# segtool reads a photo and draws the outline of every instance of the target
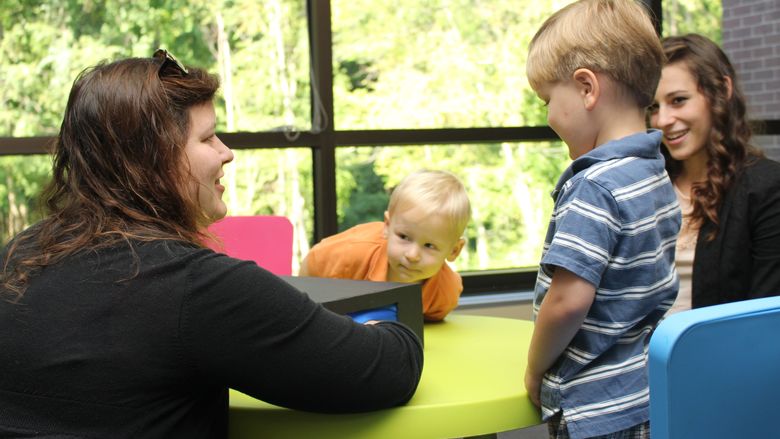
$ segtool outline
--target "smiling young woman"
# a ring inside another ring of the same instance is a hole
[[[676,263],[681,282],[678,297],[671,312],[709,305],[780,294],[780,168],[780,164],[765,158],[762,152],[750,144],[751,131],[746,114],[746,102],[740,88],[734,68],[725,54],[713,41],[696,34],[664,38],[663,45],[668,61],[662,72],[654,102],[649,111],[650,125],[663,131],[663,150],[667,160],[667,170],[674,183],[683,212],[683,227],[677,242]]]

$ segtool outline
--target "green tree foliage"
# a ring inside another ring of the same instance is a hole
[[[664,0],[662,4],[663,12],[663,24],[662,35],[667,36],[680,35],[690,33],[699,33],[708,37],[720,45],[722,41],[722,2],[718,0]]]
[[[18,156],[0,157],[0,237],[5,237],[0,243],[41,218],[41,211],[38,206],[38,197],[48,179],[51,166],[51,162],[48,156],[38,155],[24,157]]]
[[[0,13],[0,136],[38,136],[56,134],[72,82],[85,67],[127,56],[147,57],[158,47],[167,48],[186,64],[200,66],[220,76],[223,86],[217,101],[218,127],[222,132],[280,130],[295,136],[298,131],[311,129],[310,72],[306,4],[303,0],[27,0],[4,0]],[[524,64],[530,39],[544,18],[569,0],[516,1],[502,0],[332,0],[335,127],[340,130],[361,129],[529,126],[546,124],[546,111],[527,83]],[[406,174],[421,168],[446,169],[461,177],[473,204],[473,218],[466,232],[467,247],[455,263],[459,270],[517,267],[536,265],[552,203],[548,193],[568,160],[565,147],[558,142],[368,147],[342,147],[337,150],[338,215],[341,229],[363,222],[381,220],[391,190]],[[226,202],[232,215],[275,214],[290,217],[296,229],[295,251],[300,259],[309,249],[312,226],[312,164],[310,151],[304,148],[236,151],[236,160],[225,168]],[[48,176],[48,157],[0,157],[0,243],[41,217],[34,200]],[[720,2],[715,0],[665,0],[665,32],[698,31],[710,36],[719,32]]]
[[[340,232],[356,225],[371,221],[383,221],[383,212],[387,209],[389,194],[385,187],[385,180],[377,174],[374,168],[375,160],[367,160],[358,163],[354,163],[342,172],[343,176],[352,179],[351,189],[348,194],[347,202],[343,203],[344,207],[339,226]]]
[[[546,16],[569,1],[518,2],[499,0],[412,0],[390,1],[356,0],[333,0],[335,91],[335,116],[337,129],[438,128],[449,127],[544,125],[544,119],[535,118],[536,110],[530,112],[522,105],[528,89],[525,77],[525,59],[528,45],[536,29]]]
[[[309,64],[304,2],[289,0],[248,1],[164,0],[121,1],[117,0],[6,0],[0,11],[0,136],[29,136],[54,135],[58,130],[71,84],[83,69],[101,62],[126,57],[148,57],[159,47],[167,48],[186,64],[203,67],[221,77],[223,87],[217,101],[218,129],[224,131],[254,131],[278,129],[309,129]],[[312,213],[305,207],[311,204],[311,162],[306,150],[241,151],[225,179],[231,190],[225,196],[233,214],[274,213],[293,216],[302,237],[310,236]],[[1,243],[41,217],[34,200],[49,172],[48,162],[19,157],[0,157],[0,207]],[[300,251],[309,250],[305,238]]]

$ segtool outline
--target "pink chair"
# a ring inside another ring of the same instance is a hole
[[[292,275],[293,229],[292,223],[285,217],[279,216],[228,216],[223,219],[209,226],[208,230],[222,241],[209,243],[211,250],[223,253],[238,259],[251,260],[276,275]]]

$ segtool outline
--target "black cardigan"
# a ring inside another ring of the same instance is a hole
[[[718,214],[720,227],[714,240],[708,242],[706,236],[715,226],[710,222],[705,222],[699,232],[693,267],[692,304],[693,308],[769,296],[780,295],[780,163],[764,158],[751,158],[727,193]]]
[[[182,244],[161,241],[134,244],[134,253],[126,245],[79,253],[40,270],[19,303],[0,302],[0,437],[151,439],[162,438],[219,439],[228,436],[228,387],[280,406],[318,412],[358,412],[393,406],[407,401],[414,392],[422,370],[422,349],[414,333],[395,321],[369,326],[355,324],[350,318],[331,313],[283,280],[251,263]]]

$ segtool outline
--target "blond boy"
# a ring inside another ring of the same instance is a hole
[[[302,263],[300,275],[377,281],[422,282],[422,295],[423,313],[426,320],[441,320],[456,306],[463,287],[461,277],[450,268],[445,261],[454,261],[462,250],[464,243],[463,233],[470,218],[470,203],[463,184],[452,174],[444,171],[423,170],[412,174],[403,179],[392,193],[383,222],[373,222],[359,225],[323,240],[312,248]]]
[[[651,103],[660,75],[664,52],[645,9],[633,0],[581,0],[556,12],[542,26],[531,43],[527,66],[529,83],[548,107],[548,123],[567,145],[573,162],[560,178],[553,194],[555,201],[536,284],[534,306],[535,328],[531,343],[525,380],[530,399],[540,407],[552,438],[649,438],[649,393],[646,368],[646,350],[650,334],[676,296],[678,283],[674,267],[674,245],[681,221],[679,207],[659,149],[661,132],[645,129],[645,108]]]

